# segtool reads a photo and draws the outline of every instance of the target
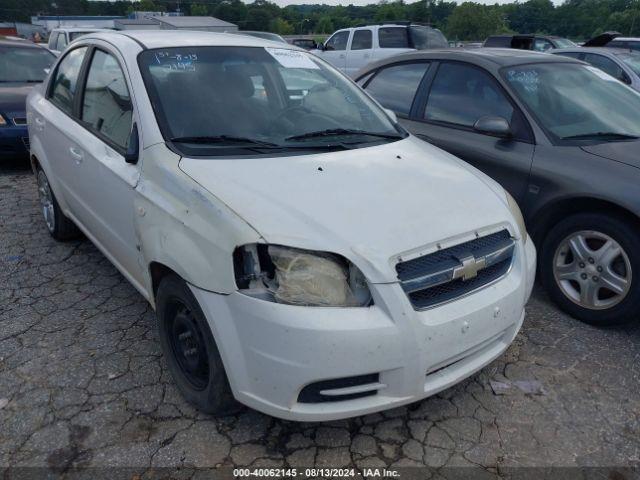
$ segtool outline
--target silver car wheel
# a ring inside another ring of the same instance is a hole
[[[632,275],[631,265],[628,256],[619,243],[609,236],[601,232],[590,230],[582,230],[567,236],[559,245],[555,253],[553,263],[553,271],[555,280],[563,293],[572,301],[582,307],[593,310],[608,309],[622,302],[626,297],[631,287]]]
[[[53,201],[53,197],[48,180],[45,174],[42,170],[39,170],[37,177],[38,191],[42,212],[48,229],[52,233],[55,229],[55,213]]]

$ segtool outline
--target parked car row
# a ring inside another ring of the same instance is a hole
[[[293,420],[329,420],[363,414],[413,402],[453,385],[495,359],[507,348],[520,329],[538,263],[541,277],[552,298],[574,317],[603,327],[635,319],[640,303],[640,200],[637,194],[640,136],[640,95],[616,79],[576,58],[513,49],[421,49],[440,33],[426,26],[404,23],[359,27],[336,32],[319,51],[307,52],[292,45],[248,35],[226,35],[197,32],[94,32],[76,39],[62,53],[44,82],[32,90],[27,101],[30,153],[45,223],[54,239],[65,240],[83,232],[156,309],[162,349],[179,391],[200,410],[216,414],[234,410],[237,401],[272,415]],[[349,56],[361,53],[377,61],[356,72]],[[357,85],[331,66],[333,54],[343,52],[337,68],[355,78]]]

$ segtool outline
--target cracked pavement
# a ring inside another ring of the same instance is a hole
[[[579,466],[638,467],[640,463],[640,326],[601,330],[580,323],[557,311],[540,288],[535,288],[521,334],[501,358],[464,382],[436,396],[410,406],[349,420],[310,424],[281,421],[248,409],[234,416],[214,418],[197,412],[180,397],[164,364],[156,334],[154,313],[145,301],[87,239],[58,244],[48,234],[38,207],[35,181],[26,166],[19,163],[0,166],[0,477],[12,467],[42,467],[58,473],[74,467],[131,467],[143,473],[155,467],[269,466],[330,467],[469,466],[479,473],[493,475],[514,466]]]

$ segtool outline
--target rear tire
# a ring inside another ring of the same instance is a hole
[[[55,196],[51,188],[47,177],[44,171],[39,168],[36,172],[39,199],[43,216],[48,230],[52,237],[59,241],[63,241],[79,237],[80,232],[76,225],[63,213]]]
[[[613,326],[637,320],[640,309],[640,235],[637,227],[621,217],[596,213],[584,213],[570,216],[557,224],[549,231],[544,240],[540,260],[541,279],[552,299],[568,314],[586,323],[602,327]]]
[[[168,275],[162,279],[156,296],[156,305],[161,346],[170,371],[178,389],[185,399],[199,410],[212,415],[226,415],[238,412],[243,407],[234,399],[216,343],[200,306],[186,283],[176,275]]]

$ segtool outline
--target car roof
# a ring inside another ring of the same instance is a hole
[[[614,55],[619,55],[630,51],[628,50],[618,48],[604,47],[571,47],[567,48],[554,49],[549,52],[554,54],[567,53],[590,53]]]
[[[51,30],[54,31],[63,31],[72,33],[77,32],[102,32],[100,31],[108,32],[113,30],[108,29],[93,27],[58,27]]]
[[[217,46],[239,46],[254,47],[275,46],[296,50],[305,51],[292,45],[248,35],[239,35],[235,33],[218,33],[202,31],[156,30],[126,30],[124,31],[102,31],[83,36],[81,40],[92,39],[101,39],[107,41],[126,38],[133,40],[144,48],[150,49],[180,47]]]
[[[474,49],[454,48],[447,49],[421,50],[402,54],[384,59],[369,65],[362,72],[369,71],[387,64],[413,60],[458,60],[481,66],[494,71],[506,66],[513,66],[534,63],[583,63],[575,59],[527,50],[523,50],[504,48],[478,48]]]

